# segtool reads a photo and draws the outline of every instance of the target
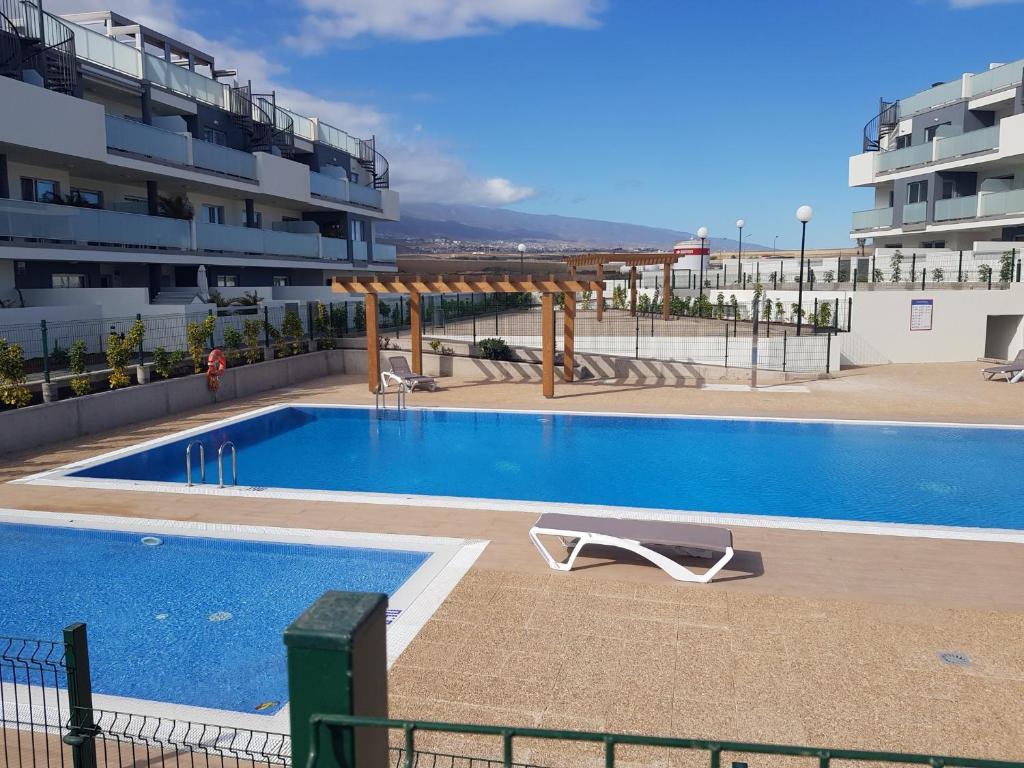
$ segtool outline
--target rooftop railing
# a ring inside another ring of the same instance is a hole
[[[913,115],[948,103],[952,103],[962,98],[962,82],[959,78],[952,81],[939,85],[900,100],[900,115],[902,119]]]
[[[969,78],[968,89],[968,95],[974,97],[997,91],[1015,85],[1019,85],[1024,79],[1024,58],[992,69],[985,72],[973,75]]]

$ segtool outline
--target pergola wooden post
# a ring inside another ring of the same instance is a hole
[[[380,378],[379,329],[378,317],[379,313],[379,296],[375,293],[367,293],[365,297],[365,317],[368,357],[368,384],[371,392],[376,391]]]
[[[572,364],[574,340],[575,296],[580,291],[603,291],[603,282],[576,279],[556,280],[554,276],[536,279],[531,276],[516,277],[437,276],[426,277],[403,275],[333,278],[331,291],[365,296],[369,391],[376,392],[380,382],[378,304],[380,294],[409,295],[412,348],[412,369],[422,374],[422,295],[434,293],[542,293],[543,350],[542,359],[543,392],[545,397],[554,397],[554,367],[555,333],[554,295],[559,292],[566,295],[567,314],[564,328],[566,357],[566,380],[573,381]]]
[[[421,295],[417,292],[409,293],[410,332],[411,338],[411,367],[414,373],[423,374],[422,344]]]
[[[671,265],[667,261],[663,266],[663,287],[662,310],[663,320],[668,321],[670,318],[670,304],[672,295],[671,280]]]
[[[555,339],[554,298],[553,293],[545,292],[542,296],[542,385],[543,396],[547,398],[554,398],[554,343]]]

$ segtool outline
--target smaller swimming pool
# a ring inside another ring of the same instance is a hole
[[[454,584],[460,574],[443,573],[460,547],[453,540],[287,531],[265,531],[257,538],[244,538],[244,529],[174,523],[166,526],[139,520],[34,516],[30,518],[0,518],[0,560],[3,564],[4,609],[0,614],[0,636],[58,639],[64,626],[77,621],[87,623],[94,691],[98,694],[263,715],[277,714],[288,699],[284,629],[326,590],[381,592],[389,594],[389,615],[404,624],[397,633],[410,640],[418,628],[400,619],[421,598],[432,606],[419,606],[420,619],[430,614],[446,593],[441,582]]]

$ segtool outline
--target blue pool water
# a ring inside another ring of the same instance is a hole
[[[288,698],[283,630],[323,592],[334,589],[393,593],[427,560],[428,553],[326,546],[300,545],[162,535],[159,547],[141,544],[142,534],[16,524],[0,524],[0,561],[3,565],[3,608],[0,612],[0,635],[60,640],[62,627],[79,620],[87,624],[94,692],[244,712],[275,713]]]
[[[831,519],[1024,529],[1024,505],[1019,504],[1019,464],[1023,430],[777,421],[695,419],[425,410],[381,417],[373,409],[289,407],[215,429],[200,436],[206,448],[208,482],[216,482],[215,449],[229,438],[238,448],[239,484],[252,486],[509,499]],[[75,472],[83,477],[184,482],[185,439]]]

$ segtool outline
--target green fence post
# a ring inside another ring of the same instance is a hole
[[[309,345],[309,351],[314,351],[314,327],[313,302],[307,302],[307,333]]]
[[[43,358],[43,364],[44,382],[50,384],[49,351],[47,327],[45,319],[41,319],[41,338]]]
[[[265,347],[269,349],[270,348],[269,317],[269,310],[267,306],[264,306],[263,310],[264,316],[264,335]]]
[[[386,594],[331,591],[324,594],[284,631],[287,655],[292,753],[292,768],[307,768],[313,736],[309,722],[314,715],[354,715],[387,717]],[[325,729],[316,735],[319,758],[316,768],[386,765],[388,761],[388,730],[380,728],[356,728],[354,738],[335,741]]]
[[[215,331],[210,334],[209,341],[211,350],[216,347],[214,335]],[[208,317],[213,315],[213,310],[208,308]]]
[[[74,623],[63,630],[69,713],[68,733],[62,740],[71,747],[74,768],[95,768],[96,763],[95,743],[93,739],[95,727],[93,720],[93,708],[86,625],[82,623]]]
[[[143,340],[140,339],[139,347],[138,351],[139,357],[138,362],[140,366],[144,364],[144,355]],[[136,313],[136,320],[141,322],[142,318],[141,313]]]

